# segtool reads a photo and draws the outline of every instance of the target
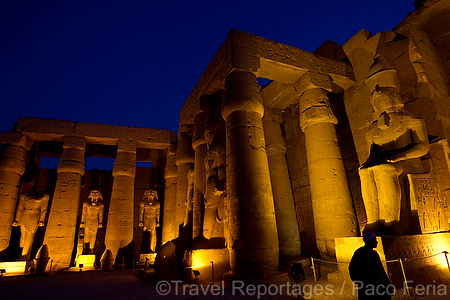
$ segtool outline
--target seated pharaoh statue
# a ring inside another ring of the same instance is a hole
[[[369,156],[359,169],[362,196],[367,216],[367,222],[365,230],[382,234],[399,232],[396,228],[399,223],[402,199],[402,195],[399,176],[417,171],[420,167],[420,158],[427,154],[429,149],[428,137],[424,120],[413,116],[403,109],[404,105],[398,93],[399,83],[396,70],[392,69],[384,57],[378,56],[371,67],[366,82],[371,92],[370,100],[376,116],[368,129],[366,136],[369,149]]]
[[[20,246],[22,249],[22,256],[25,256],[30,253],[34,239],[35,234],[38,228],[44,226],[48,203],[50,197],[49,194],[37,192],[27,192],[20,195],[16,212],[15,219],[12,226],[20,226],[21,235],[20,238]]]
[[[88,201],[84,202],[82,208],[82,217],[81,221],[80,228],[84,228],[84,244],[87,245],[88,253],[93,253],[94,248],[96,240],[98,228],[103,228],[103,221],[104,205],[102,204],[103,198],[101,192],[97,190],[91,190],[88,197]]]
[[[144,231],[148,231],[150,235],[149,237],[150,245],[150,252],[155,253],[157,240],[156,229],[159,225],[160,213],[160,204],[158,201],[158,196],[156,190],[146,190],[144,193],[143,199],[140,203],[139,226],[143,228]]]

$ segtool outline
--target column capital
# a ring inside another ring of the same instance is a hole
[[[64,149],[71,148],[77,149],[85,151],[86,145],[85,139],[84,137],[70,136],[66,136],[64,140],[63,147]]]
[[[86,145],[84,137],[66,136],[63,145],[63,151],[57,170],[58,174],[63,173],[73,173],[78,174],[82,176],[85,171],[85,151]]]
[[[337,124],[338,121],[333,112],[330,104],[328,94],[326,90],[319,88],[314,88],[306,91],[301,95],[299,99],[300,121],[300,126],[303,132],[311,125],[323,123],[328,123]]]
[[[179,130],[177,149],[176,156],[176,162],[177,166],[188,163],[194,163],[194,151],[192,147],[193,125],[180,125]]]
[[[12,145],[17,146],[23,148],[28,151],[31,147],[33,143],[33,141],[26,135],[20,132],[3,132],[0,136],[0,143],[3,144]]]
[[[246,111],[259,113],[262,117],[264,114],[264,108],[261,93],[261,88],[257,81],[257,77],[253,73],[244,71],[233,71],[226,77],[225,83],[224,98],[222,108],[222,115],[224,119],[234,111]]]
[[[332,84],[330,76],[310,71],[307,71],[294,85],[299,95],[301,95],[307,91],[312,89],[316,89],[318,88],[323,89],[329,92],[333,91],[332,90]]]

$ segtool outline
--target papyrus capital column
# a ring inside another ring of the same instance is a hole
[[[262,276],[274,274],[278,267],[279,257],[278,238],[273,197],[266,151],[262,118],[264,111],[260,90],[256,77],[253,73],[234,71],[226,77],[222,115],[226,122],[227,134],[226,142],[227,162],[227,193],[229,209],[229,247],[231,270],[232,275],[241,275]]]
[[[53,268],[59,270],[70,267],[74,245],[76,227],[80,197],[81,179],[85,170],[85,139],[82,137],[66,136],[63,145],[63,152],[57,170],[58,176],[44,240],[44,244],[48,245],[49,254],[53,261]]]
[[[136,173],[136,154],[137,146],[136,141],[119,140],[118,145],[116,158],[112,174],[114,178],[108,215],[105,238],[105,247],[111,251],[114,258],[116,258],[119,249],[128,245],[133,239],[134,198],[134,181]]]
[[[177,182],[176,150],[176,148],[172,145],[167,149],[166,160],[166,165],[164,171],[165,184],[164,203],[163,221],[162,230],[162,245],[167,242],[172,240],[178,237],[178,228],[175,228],[176,204]]]
[[[267,107],[265,107],[265,111],[263,121],[268,161],[271,178],[278,232],[280,257],[293,257],[301,254],[301,248],[300,238],[293,197],[288,168],[286,160],[286,146],[280,125],[282,121],[281,111]]]
[[[16,132],[5,132],[0,135],[0,140],[1,146],[0,151],[0,253],[9,246],[12,226],[19,190],[21,176],[23,175],[25,171],[27,151],[30,149],[31,143],[30,139],[24,134]]]
[[[327,91],[331,91],[331,82],[328,76],[308,72],[296,84],[296,88],[300,95],[300,126],[305,135],[307,157],[310,180],[313,212],[316,240],[320,254],[323,259],[335,259],[334,238],[356,236],[357,232],[356,218],[353,207],[345,169],[337,137],[335,125],[338,121],[332,110]]]

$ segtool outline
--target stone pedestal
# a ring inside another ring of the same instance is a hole
[[[80,191],[81,179],[85,170],[85,142],[84,138],[66,136],[63,146],[64,150],[57,170],[58,177],[54,193],[46,231],[44,239],[44,243],[48,246],[49,255],[53,262],[51,267],[55,270],[61,270],[69,267],[70,265],[74,248],[74,243],[80,197]]]
[[[253,278],[268,276],[277,272],[279,258],[278,237],[272,191],[262,121],[261,119],[264,113],[260,91],[256,76],[248,72],[240,72],[234,71],[226,78],[222,115],[226,122],[227,130],[226,150],[227,154],[227,193],[229,208],[229,239],[228,243],[231,269],[230,278],[249,276]]]
[[[7,132],[0,135],[1,148],[0,161],[0,252],[8,248],[10,240],[12,225],[18,197],[21,176],[24,175],[26,163],[26,155],[27,151],[31,145],[31,141],[24,135],[20,133],[11,132]]]
[[[269,108],[265,108],[263,120],[266,144],[266,149],[272,186],[279,241],[279,247],[280,257],[294,257],[301,254],[301,246],[294,202],[286,158],[286,146],[282,134],[280,125],[282,121],[281,113]]]
[[[127,246],[133,239],[134,196],[134,182],[136,171],[136,141],[126,141],[120,140],[118,146],[117,155],[112,173],[114,178],[106,228],[105,241],[106,249],[110,250],[114,259],[115,259],[120,248]]]

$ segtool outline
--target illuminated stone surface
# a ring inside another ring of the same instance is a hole
[[[183,228],[186,210],[186,205],[188,190],[188,173],[194,169],[194,152],[192,148],[192,136],[193,130],[192,126],[180,126],[176,156],[177,174],[177,183],[176,202],[174,220],[175,237],[180,236]],[[188,236],[192,236],[191,231]]]
[[[369,75],[366,83],[371,93],[371,102],[374,108],[376,118],[370,126],[366,135],[367,145],[369,149],[369,155],[367,159],[362,165],[359,171],[361,179],[361,191],[367,215],[367,229],[374,232],[384,232],[397,224],[400,220],[402,194],[399,179],[400,174],[423,172],[419,159],[428,153],[429,148],[428,137],[424,121],[411,115],[403,109],[403,104],[397,92],[399,84],[397,73],[382,56],[378,56],[369,70]],[[379,220],[382,220],[384,228],[380,228]],[[390,232],[395,231],[394,227]]]
[[[156,228],[159,227],[160,215],[160,204],[158,201],[158,196],[156,190],[147,190],[144,194],[143,199],[140,203],[139,226],[143,228],[144,231],[149,231],[150,237],[150,251],[154,253],[156,249],[157,236],[156,233]]]
[[[176,208],[177,181],[177,179],[176,152],[172,149],[169,149],[167,156],[165,172],[164,173],[165,183],[164,206],[162,236],[162,244],[163,244],[174,239],[178,236],[178,228],[176,228],[174,220],[175,220]]]
[[[321,258],[334,260],[334,237],[357,236],[356,218],[352,204],[352,200],[336,132],[335,126],[337,119],[333,114],[326,89],[330,89],[331,84],[327,76],[308,73],[297,83],[297,90],[301,93],[300,100],[300,125],[305,135],[306,149],[310,181],[316,241]]]
[[[262,119],[264,112],[259,86],[256,80],[256,76],[249,72],[234,72],[229,75],[226,82],[222,115],[226,122],[227,130],[227,186],[229,206],[229,245],[231,270],[232,274],[270,274],[276,272],[278,265],[279,258],[278,237],[267,156],[265,149],[265,143]]]
[[[98,228],[103,228],[103,219],[104,209],[103,198],[99,190],[91,190],[87,201],[83,202],[82,209],[82,216],[81,221],[80,228],[84,228],[84,243],[89,245],[88,247],[92,253],[94,247],[97,235]]]
[[[81,178],[84,173],[85,163],[85,139],[80,137],[75,137],[67,136],[64,140],[63,146],[64,150],[58,168],[58,177],[54,193],[46,231],[44,239],[44,244],[48,245],[49,254],[53,262],[52,269],[59,270],[69,267],[71,263],[77,220],[78,209],[80,201],[80,190]]]
[[[293,257],[301,254],[301,245],[295,211],[294,202],[290,181],[288,168],[285,155],[286,153],[286,146],[282,134],[280,124],[282,119],[280,112],[266,107],[264,112],[263,123],[264,128],[267,154],[272,186],[279,241],[279,249],[280,257]]]
[[[209,108],[208,98],[204,97],[202,100],[202,108],[195,117],[194,127],[193,129],[192,146],[195,152],[194,163],[194,168],[192,176],[192,211],[189,217],[192,221],[192,239],[194,243],[201,239],[203,236],[202,232],[203,228],[203,216],[204,212],[203,208],[205,189],[206,171],[204,161],[205,161],[207,148],[205,137],[204,138],[205,127],[208,120],[210,107]],[[190,195],[188,192],[188,200]],[[185,227],[187,224],[185,220]]]
[[[134,180],[136,172],[136,141],[119,141],[117,155],[112,173],[114,177],[111,199],[108,215],[108,221],[105,238],[105,242],[106,248],[110,250],[115,259],[119,250],[128,245],[133,239],[134,191]]]
[[[207,153],[204,160],[205,172],[205,186],[203,230],[203,236],[207,239],[214,237],[224,237],[224,220],[225,216],[224,205],[224,198],[226,194],[226,143],[225,132],[226,130],[225,123],[220,113],[221,101],[216,97],[210,98],[211,108],[206,125],[204,136],[207,147]]]
[[[3,133],[0,137],[1,146],[0,167],[0,252],[8,248],[10,240],[12,224],[14,219],[14,214],[16,207],[20,184],[20,180],[25,171],[26,159],[26,152],[30,146],[30,141],[27,136],[20,133]]]
[[[20,194],[13,226],[20,226],[21,233],[20,244],[23,256],[28,255],[31,249],[37,229],[45,225],[45,219],[47,212],[48,203],[50,195],[45,193],[38,193],[29,192]]]
[[[299,254],[334,260],[340,260],[336,240],[348,238],[354,239],[367,226],[390,223],[389,232],[413,241],[402,248],[383,242],[389,257],[395,259],[412,249],[418,251],[414,241],[431,251],[420,250],[420,255],[434,252],[437,239],[429,239],[428,231],[436,236],[450,228],[450,176],[449,165],[450,113],[448,84],[450,76],[450,27],[447,17],[450,13],[448,1],[429,0],[391,31],[373,34],[365,30],[359,31],[342,46],[328,40],[312,53],[234,29],[228,33],[225,40],[201,76],[181,109],[178,137],[172,131],[78,122],[25,118],[19,120],[14,132],[1,134],[2,152],[0,159],[0,256],[6,254],[18,195],[33,189],[41,191],[55,187],[48,224],[45,229],[45,240],[57,270],[70,265],[75,249],[73,242],[80,211],[80,180],[84,170],[84,156],[115,157],[113,190],[107,189],[105,208],[108,212],[105,256],[113,260],[121,247],[142,241],[142,232],[138,227],[139,199],[136,195],[154,187],[162,197],[162,247],[187,253],[199,250],[195,245],[225,238],[230,262],[229,279],[276,278],[279,258]],[[39,156],[62,156],[57,178],[53,178],[52,170],[39,170],[39,179],[24,170],[39,163]],[[391,162],[379,162],[388,158],[372,150],[398,150],[404,146],[413,150],[406,159],[393,157]],[[134,174],[135,161],[157,162],[145,176],[137,181]],[[206,260],[217,249],[210,245],[198,252]],[[68,139],[82,139],[87,147],[71,146]],[[158,258],[170,271],[174,258]],[[269,79],[267,86],[259,86],[257,78]],[[92,177],[84,176],[84,185],[89,186]],[[135,184],[147,181],[150,186],[143,188]],[[133,259],[140,255],[134,248]],[[391,247],[405,250],[391,252]]]

